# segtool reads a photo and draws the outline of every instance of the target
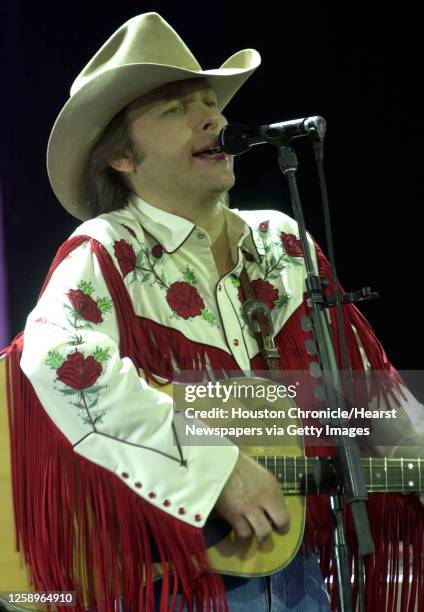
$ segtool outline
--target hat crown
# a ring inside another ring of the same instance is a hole
[[[120,27],[103,45],[77,77],[72,85],[70,92],[71,96],[92,79],[104,72],[127,64],[153,64],[173,66],[188,70],[201,71],[201,67],[185,43],[172,27],[158,14],[154,12],[150,12],[135,17],[129,20]]]

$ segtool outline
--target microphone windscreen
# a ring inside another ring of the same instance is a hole
[[[246,137],[246,133],[249,128],[242,124],[231,123],[224,127],[219,134],[219,145],[222,151],[231,155],[239,155],[249,150],[249,143]]]

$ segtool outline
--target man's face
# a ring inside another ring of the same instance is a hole
[[[184,81],[167,84],[139,98],[129,105],[127,112],[127,118],[134,143],[142,154],[142,160],[130,177],[136,192],[152,204],[158,204],[182,198],[197,201],[216,198],[233,186],[235,180],[233,170],[233,157],[223,154],[195,154],[206,147],[216,145],[219,132],[226,125],[227,121],[218,109],[216,95],[204,79],[192,79]]]

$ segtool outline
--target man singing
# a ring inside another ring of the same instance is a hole
[[[318,357],[308,354],[305,343],[314,333],[304,322],[310,311],[305,296],[305,266],[295,221],[278,211],[232,211],[226,194],[235,182],[232,157],[219,150],[218,135],[226,123],[222,110],[260,64],[259,54],[253,49],[240,50],[216,70],[202,70],[185,43],[157,13],[146,13],[129,20],[110,37],[73,82],[70,97],[53,126],[48,149],[48,176],[59,202],[82,223],[57,253],[36,307],[29,316],[24,335],[17,338],[9,351],[14,377],[14,415],[12,443],[16,524],[36,590],[77,590],[77,609],[114,610],[119,599],[124,610],[227,609],[234,611],[329,611],[329,600],[319,568],[316,549],[327,546],[331,528],[321,500],[311,501],[307,521],[308,539],[288,566],[269,576],[245,577],[223,576],[209,569],[203,529],[212,510],[225,519],[239,538],[257,540],[264,546],[272,533],[286,534],[291,526],[283,495],[275,477],[229,442],[219,445],[185,445],[179,440],[171,398],[160,389],[182,371],[201,371],[206,376],[265,369],[256,337],[251,334],[241,308],[246,296],[239,279],[245,269],[253,292],[271,310],[273,335],[282,370],[309,370]],[[351,368],[390,371],[389,362],[367,323],[353,306],[345,307],[345,324]],[[314,263],[320,274],[329,276],[328,263],[311,240]],[[416,435],[407,412],[403,409],[402,438]],[[393,374],[393,385],[398,393],[402,382]]]

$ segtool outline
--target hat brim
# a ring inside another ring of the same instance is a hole
[[[67,211],[80,220],[85,220],[91,217],[83,182],[83,176],[89,153],[105,128],[116,114],[136,98],[165,84],[193,78],[205,78],[216,92],[220,110],[224,109],[234,95],[259,65],[261,60],[258,52],[252,49],[247,49],[237,53],[227,60],[219,69],[203,71],[193,71],[172,66],[153,64],[126,64],[104,72],[80,88],[63,107],[52,129],[47,150],[47,169],[51,185],[58,199]]]

